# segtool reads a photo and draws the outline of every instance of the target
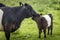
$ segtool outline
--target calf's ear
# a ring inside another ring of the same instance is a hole
[[[20,6],[23,6],[23,3],[21,2],[19,2]]]
[[[37,17],[40,17],[40,14],[37,14]]]
[[[44,14],[39,14],[42,15]]]

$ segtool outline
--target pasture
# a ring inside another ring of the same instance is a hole
[[[27,3],[31,5],[36,12],[39,13],[45,14],[50,13],[53,15],[53,32],[52,36],[49,35],[48,34],[46,39],[44,39],[43,34],[42,32],[42,37],[39,39],[38,36],[38,30],[36,22],[34,21],[30,18],[27,19],[27,18],[23,20],[20,26],[21,26],[18,30],[12,33],[11,32],[11,36],[10,40],[56,40],[60,40],[60,0],[0,0],[0,3],[2,3],[8,6],[14,7],[15,6],[19,6],[19,2]],[[0,32],[0,40],[5,40],[4,32]]]

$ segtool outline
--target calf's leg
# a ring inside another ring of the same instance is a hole
[[[50,28],[49,26],[48,29],[48,36],[49,34],[50,30],[49,32]]]
[[[53,29],[51,25],[51,36],[52,34],[52,29]]]
[[[39,30],[39,38],[41,38],[41,34],[42,30]]]
[[[44,38],[46,38],[46,29],[44,29]]]
[[[51,30],[51,34],[52,36],[53,25],[53,16],[51,14],[51,27],[50,25]]]

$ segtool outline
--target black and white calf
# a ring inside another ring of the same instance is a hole
[[[52,36],[52,30],[53,22],[53,18],[52,14],[43,15],[41,14],[42,15],[37,14],[37,16],[33,16],[33,18],[32,18],[37,24],[39,32],[39,38],[40,38],[42,30],[44,31],[44,38],[46,38],[46,28],[48,28],[48,35],[50,31]]]
[[[19,4],[23,6],[11,7],[1,7],[0,10],[0,30],[4,31],[5,32],[6,40],[10,40],[10,33],[15,31],[19,28],[21,23],[23,20],[23,19],[28,18],[34,16],[32,15],[36,16],[36,13],[30,5],[26,3],[22,5],[21,3]]]

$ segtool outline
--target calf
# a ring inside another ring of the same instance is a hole
[[[37,24],[39,32],[39,38],[40,38],[42,30],[44,31],[44,38],[46,38],[46,28],[48,28],[48,35],[51,29],[51,34],[52,36],[52,32],[53,20],[52,14],[43,15],[41,14],[42,15],[37,14],[37,16],[33,16],[33,18],[32,18]]]

